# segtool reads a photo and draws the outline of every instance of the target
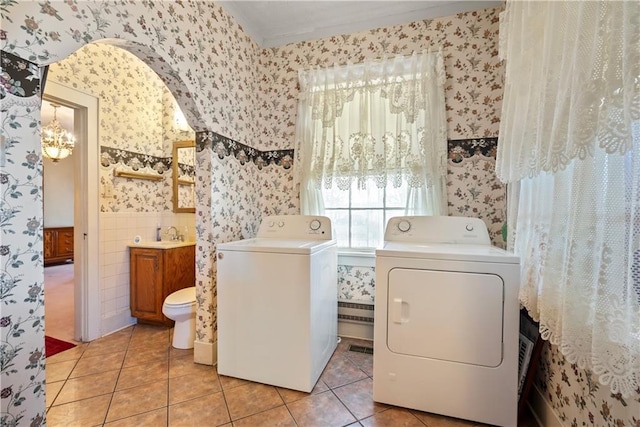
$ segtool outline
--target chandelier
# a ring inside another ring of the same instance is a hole
[[[54,162],[56,162],[67,157],[72,154],[75,142],[75,138],[73,134],[65,130],[60,124],[57,119],[57,108],[61,106],[52,103],[51,105],[54,109],[53,120],[47,125],[42,128],[41,138],[42,150],[43,156],[50,159]]]

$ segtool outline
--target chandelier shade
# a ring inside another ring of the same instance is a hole
[[[43,156],[56,162],[71,155],[75,144],[75,138],[73,134],[62,127],[57,119],[57,109],[60,105],[50,104],[54,107],[53,119],[50,123],[42,128],[41,137],[42,152]]]

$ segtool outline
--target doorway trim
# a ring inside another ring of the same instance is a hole
[[[74,109],[74,131],[77,142],[74,148],[74,274],[74,338],[78,341],[90,341],[102,337],[101,316],[99,254],[99,158],[98,98],[94,96],[49,80],[46,84],[43,99],[50,100]]]

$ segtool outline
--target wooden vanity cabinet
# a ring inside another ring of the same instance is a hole
[[[44,228],[44,249],[44,265],[62,262],[69,260],[73,261],[74,257],[74,231],[73,227],[53,227],[49,228]]]
[[[137,318],[139,322],[144,323],[161,324],[171,326],[173,321],[165,317],[162,312],[162,308],[165,298],[170,294],[178,290],[188,287],[195,286],[195,245],[163,249],[130,247],[130,303],[131,315]]]

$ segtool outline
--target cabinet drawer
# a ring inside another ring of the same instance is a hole
[[[59,233],[58,237],[58,241],[57,252],[60,256],[68,254],[73,254],[74,249],[73,240],[73,234],[64,232],[65,233]]]

